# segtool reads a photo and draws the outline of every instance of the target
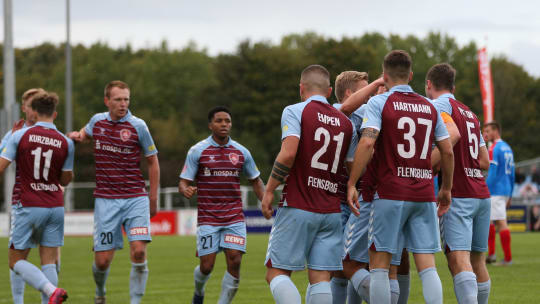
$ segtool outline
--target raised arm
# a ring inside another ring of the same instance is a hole
[[[357,91],[353,94],[344,102],[340,108],[340,111],[344,113],[347,116],[349,116],[361,106],[367,102],[371,96],[376,94],[380,86],[384,86],[384,81],[381,77],[371,83],[365,87]]]

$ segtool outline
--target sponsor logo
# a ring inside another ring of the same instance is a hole
[[[132,133],[131,132],[129,129],[122,129],[120,132],[120,136],[121,140],[125,142],[129,140],[131,136]]]
[[[187,171],[188,167],[187,165],[184,165],[182,172],[183,173],[185,173]]]
[[[211,176],[211,172],[209,168],[205,167],[204,170],[204,176]]]
[[[130,235],[148,235],[148,227],[135,227],[130,229]]]
[[[156,148],[154,144],[153,144],[148,147],[148,151],[154,151]]]
[[[98,150],[108,151],[110,152],[117,153],[128,154],[132,153],[132,150],[129,148],[123,148],[115,146],[103,144],[101,144],[99,140],[96,140],[95,148]]]
[[[228,243],[235,244],[243,246],[245,243],[245,238],[240,236],[230,234],[226,234],[224,239],[225,243]]]
[[[284,125],[282,129],[284,133],[285,132],[288,130],[288,125]]]
[[[235,153],[230,153],[229,156],[229,158],[232,164],[234,165],[238,164],[239,160],[239,155]]]

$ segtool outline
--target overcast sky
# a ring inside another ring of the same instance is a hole
[[[538,14],[540,2],[531,0],[506,1],[472,0],[434,1],[421,0],[403,1],[392,0],[380,1],[331,1],[313,0],[309,1],[281,0],[266,1],[248,0],[209,1],[205,0],[91,0],[71,0],[72,42],[88,45],[98,41],[106,42],[113,47],[125,45],[128,41],[134,47],[156,47],[165,38],[173,48],[182,48],[191,40],[208,50],[211,55],[233,51],[239,42],[248,38],[254,41],[267,40],[278,42],[283,35],[313,31],[328,37],[359,36],[366,32],[379,32],[385,35],[391,33],[403,35],[412,34],[423,37],[430,31],[439,31],[454,37],[462,45],[474,40],[479,46],[487,45],[490,56],[503,54],[515,62],[522,65],[533,75],[540,77],[540,18]],[[65,0],[13,0],[14,42],[17,47],[34,46],[46,41],[58,43],[65,40]]]

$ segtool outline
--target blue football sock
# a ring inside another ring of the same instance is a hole
[[[367,302],[369,302],[369,298],[370,274],[366,269],[359,269],[359,270],[355,272],[351,279],[351,282],[358,295]]]
[[[301,297],[296,287],[289,277],[285,275],[279,275],[274,277],[270,283],[270,288],[276,304],[301,304]]]
[[[362,303],[362,299],[355,289],[354,286],[351,281],[348,282],[347,291],[347,304],[360,304]]]
[[[399,299],[400,291],[399,285],[398,281],[394,279],[390,279],[389,281],[390,285],[391,299],[391,304],[397,304]]]
[[[439,277],[435,267],[431,267],[426,269],[418,273],[422,282],[422,286],[424,299],[426,304],[442,304],[443,302],[442,285]]]
[[[197,265],[194,271],[195,293],[195,294],[199,296],[204,296],[204,292],[206,283],[210,277],[210,274],[206,275],[200,271],[200,267],[201,266]]]
[[[219,304],[227,304],[231,303],[238,289],[239,285],[239,280],[240,279],[233,276],[228,272],[226,270],[222,280],[222,287],[220,297],[218,303]]]
[[[453,280],[454,282],[454,288],[455,294],[459,304],[477,304],[478,290],[476,276],[473,272],[467,271],[463,271],[454,276]]]
[[[391,304],[391,299],[390,284],[388,275],[389,271],[388,269],[382,269],[372,269],[370,273],[370,293],[369,302],[372,303]]]
[[[341,278],[333,277],[330,283],[331,285],[331,289],[333,301],[332,303],[335,304],[345,304],[347,299],[347,288],[348,280],[344,278]]]
[[[25,260],[19,260],[14,264],[13,270],[23,278],[23,280],[31,286],[40,291],[46,293],[48,297],[53,293],[57,286],[51,284],[38,267],[30,263]]]
[[[477,283],[478,293],[478,304],[488,304],[488,301],[490,292],[491,282],[489,279],[488,281],[484,282],[479,282]]]
[[[56,270],[56,265],[54,264],[46,264],[41,267],[43,273],[50,283],[56,286],[58,285],[58,274]],[[42,304],[47,304],[49,299],[49,298],[46,294],[42,293]]]
[[[149,269],[148,271],[147,261],[141,263],[132,263],[132,266],[130,274],[130,304],[138,304],[140,303],[145,292],[148,276]]]
[[[101,297],[105,296],[106,292],[106,288],[105,287],[107,278],[109,274],[110,267],[105,270],[101,270],[96,267],[95,262],[92,266],[93,275],[96,286],[96,288],[95,295]]]
[[[410,274],[404,275],[397,274],[397,278],[399,285],[400,294],[399,295],[398,304],[407,304],[409,296],[410,290]]]
[[[320,282],[315,284],[312,284],[310,290],[309,303],[306,304],[332,304],[332,295],[331,286],[330,282],[326,281],[325,281]]]
[[[17,274],[12,270],[10,270],[10,278],[11,286],[13,301],[14,304],[23,304],[24,302],[24,298],[25,282],[21,276]]]

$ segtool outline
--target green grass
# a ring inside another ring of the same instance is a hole
[[[143,303],[190,303],[193,290],[193,270],[199,261],[195,256],[195,237],[155,237],[149,248],[149,260],[150,275]],[[509,267],[488,267],[493,281],[490,303],[537,303],[539,294],[540,270],[540,234],[526,233],[513,233],[512,238],[514,264]],[[69,303],[93,303],[94,285],[91,270],[93,255],[91,249],[92,243],[90,238],[69,237],[65,241],[65,245],[62,250],[62,267],[60,275],[60,285],[69,291]],[[264,279],[265,273],[264,261],[267,244],[268,235],[252,234],[248,236],[248,253],[244,256],[240,288],[233,303],[274,303],[268,287]],[[107,285],[108,304],[127,303],[129,297],[128,292],[130,266],[128,256],[129,251],[125,249],[117,252],[112,266]],[[224,256],[219,254],[216,266],[206,288],[206,303],[216,303],[219,295],[222,276],[225,268]],[[437,266],[443,285],[445,303],[456,303],[451,278],[446,266],[446,262],[442,254],[437,254]],[[0,260],[3,271],[0,276],[0,303],[11,303],[11,297],[6,249],[0,252]],[[409,303],[423,303],[421,287],[417,273],[413,269]],[[307,284],[307,273],[303,271],[293,274],[293,279],[303,297]],[[33,288],[26,286],[25,303],[39,303],[39,295]],[[30,258],[31,262],[38,263],[35,249]],[[7,244],[7,238],[0,238],[0,243]],[[498,257],[502,256],[501,248],[498,248]]]

